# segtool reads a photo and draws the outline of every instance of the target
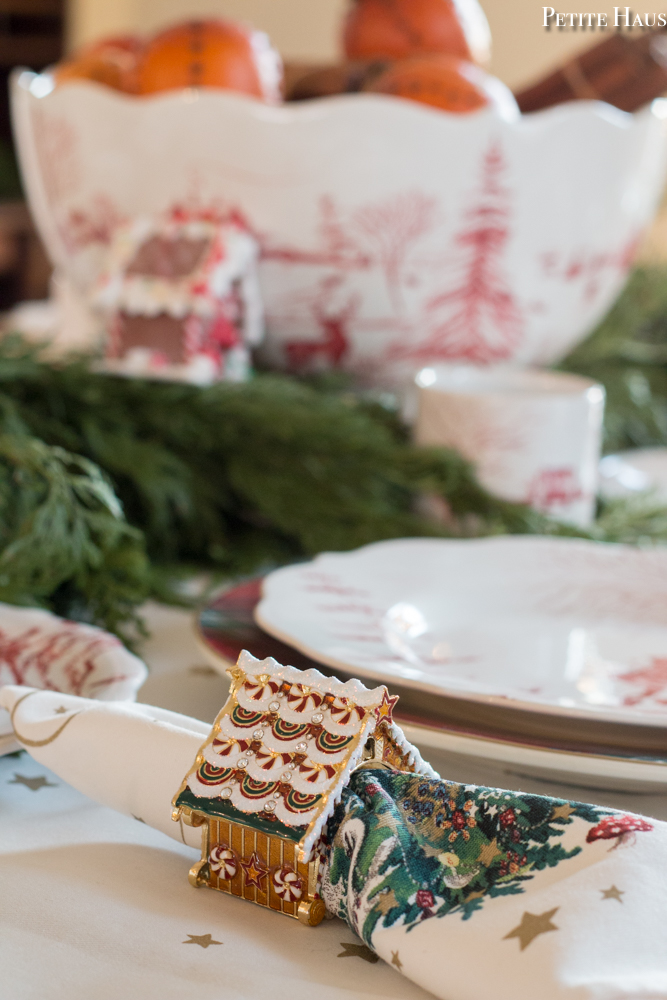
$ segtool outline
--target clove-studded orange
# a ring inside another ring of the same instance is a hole
[[[394,63],[365,86],[365,90],[411,100],[454,113],[469,113],[487,107],[494,107],[502,117],[508,120],[516,118],[519,113],[516,102],[511,92],[502,82],[471,62],[446,55],[427,55]]]
[[[193,20],[172,27],[156,35],[148,44],[139,68],[139,93],[146,94],[173,89],[195,87],[209,87],[233,90],[269,100],[277,97],[279,70],[279,57],[271,48],[265,36],[242,25],[222,20]]]
[[[438,52],[482,62],[489,58],[490,35],[485,16],[477,0],[354,0],[345,22],[343,39],[345,52],[349,59],[400,59],[421,54]]]

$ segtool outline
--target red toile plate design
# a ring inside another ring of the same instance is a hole
[[[553,719],[541,713],[469,703],[457,699],[430,695],[390,684],[391,693],[401,695],[394,717],[408,738],[420,746],[504,763],[534,772],[572,780],[588,786],[626,788],[630,789],[667,787],[667,755],[664,729],[660,727],[630,726],[587,720]],[[302,669],[314,667],[327,674],[333,671],[265,632],[254,621],[254,611],[261,597],[262,579],[256,578],[219,593],[197,615],[197,630],[200,643],[211,663],[222,673],[236,661],[241,650],[246,649],[259,659],[269,656]]]

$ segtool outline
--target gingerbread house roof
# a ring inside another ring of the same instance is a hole
[[[232,673],[233,682],[230,695],[173,801],[175,808],[188,808],[212,817],[223,817],[270,834],[278,835],[298,843],[302,860],[307,860],[353,771],[361,759],[367,739],[381,721],[413,770],[431,776],[436,776],[391,720],[391,700],[384,685],[370,690],[357,680],[342,682],[312,669],[304,672],[270,658],[260,661],[244,651]]]
[[[176,220],[153,217],[138,217],[117,227],[94,296],[95,306],[106,312],[123,311],[131,315],[155,316],[161,313],[180,319],[192,314],[204,317],[216,316],[221,300],[231,292],[235,282],[241,284],[247,308],[253,316],[252,329],[246,330],[246,340],[256,342],[262,334],[261,301],[255,272],[258,253],[257,242],[249,232],[236,222],[216,223],[204,219]]]

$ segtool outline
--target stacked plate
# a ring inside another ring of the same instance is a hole
[[[349,553],[323,554],[311,562],[287,567],[219,596],[200,616],[200,637],[219,665],[235,660],[240,648],[295,664],[384,683],[401,696],[397,715],[409,738],[418,744],[513,764],[530,771],[577,779],[580,783],[633,789],[667,787],[667,549],[643,549],[566,539],[503,537],[479,540],[406,539],[377,543]]]

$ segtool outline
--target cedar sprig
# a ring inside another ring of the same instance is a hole
[[[88,460],[18,431],[17,421],[9,419],[10,432],[0,433],[0,600],[11,603],[43,606],[67,616],[94,622],[120,634],[130,641],[143,628],[135,608],[150,592],[151,576],[140,532],[126,523],[117,497],[101,470]]]
[[[468,462],[450,449],[412,447],[394,410],[354,392],[341,377],[305,380],[263,373],[244,385],[220,384],[203,389],[187,385],[118,378],[93,371],[87,358],[71,358],[54,365],[17,337],[0,341],[0,518],[0,599],[39,602],[119,628],[150,588],[166,597],[165,575],[156,571],[172,564],[213,567],[219,576],[247,573],[328,550],[345,550],[377,540],[405,536],[462,536],[507,533],[551,533],[637,543],[667,540],[667,509],[656,497],[603,505],[593,531],[586,533],[554,524],[524,506],[493,498],[477,481]],[[601,327],[562,366],[602,380],[607,391],[606,449],[667,443],[667,280],[663,270],[639,270]],[[438,498],[440,519],[424,515],[423,496]],[[141,545],[144,538],[152,562],[149,570]]]

